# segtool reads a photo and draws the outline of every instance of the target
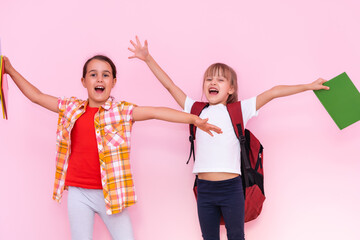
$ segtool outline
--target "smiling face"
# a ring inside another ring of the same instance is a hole
[[[237,101],[237,93],[236,74],[231,68],[224,64],[217,63],[210,66],[206,71],[204,75],[203,91],[210,105],[220,104],[220,103],[225,105],[228,103]]]
[[[114,78],[111,65],[107,61],[97,59],[93,59],[87,63],[85,76],[81,79],[83,86],[87,89],[88,93],[89,105],[91,107],[99,107],[107,101],[110,96],[111,91],[114,86],[116,82],[116,78]]]

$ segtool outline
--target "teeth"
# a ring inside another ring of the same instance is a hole
[[[96,87],[94,88],[96,89],[106,89],[102,86],[98,86]]]

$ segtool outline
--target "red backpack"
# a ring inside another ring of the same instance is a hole
[[[263,147],[259,141],[248,129],[244,129],[241,107],[241,103],[239,100],[238,102],[227,104],[227,109],[229,113],[235,133],[240,143],[241,151],[241,174],[244,188],[245,200],[245,222],[247,222],[256,219],[261,212],[263,203],[265,199],[263,181]],[[187,162],[188,163],[192,155],[195,162],[194,143],[196,130],[196,126],[192,124],[190,126],[190,135],[189,140],[191,143],[191,149],[189,158]],[[209,106],[209,104],[204,102],[195,102],[192,107],[191,113],[199,116],[203,109]],[[197,197],[197,175],[196,177],[194,187],[195,196]],[[224,224],[223,219],[222,219],[220,224]]]

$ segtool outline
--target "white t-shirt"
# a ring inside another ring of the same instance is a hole
[[[235,133],[229,114],[225,105],[221,104],[210,105],[201,112],[200,117],[203,118],[209,118],[208,123],[215,125],[221,128],[223,133],[221,134],[214,133],[213,137],[207,133],[198,129],[196,132],[195,161],[193,171],[196,174],[202,172],[224,172],[241,174],[240,161],[240,145]],[[241,101],[241,105],[244,124],[245,126],[249,119],[258,115],[258,111],[256,111],[256,97],[255,97]],[[184,112],[190,113],[193,105],[195,101],[187,97],[185,103]]]

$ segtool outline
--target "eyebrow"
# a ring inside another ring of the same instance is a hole
[[[89,73],[92,72],[97,72],[97,70],[92,70],[88,71]],[[104,70],[103,73],[105,72],[110,73],[110,71],[108,70]]]

